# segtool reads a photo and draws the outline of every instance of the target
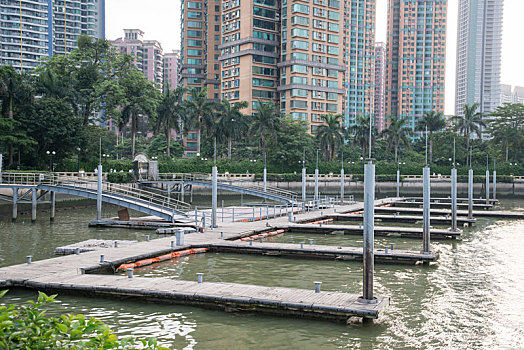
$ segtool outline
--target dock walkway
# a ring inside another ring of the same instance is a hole
[[[341,232],[346,235],[363,235],[363,227],[354,225],[344,225],[328,224],[322,225],[300,224],[293,224],[282,227],[292,232],[323,234],[337,232]],[[404,227],[388,227],[375,225],[375,236],[397,237],[404,238],[422,239],[423,232],[422,228]],[[431,239],[443,239],[460,237],[462,231],[454,231],[443,229],[433,229],[430,229]]]
[[[480,211],[473,211],[473,217],[490,217],[502,219],[524,219],[524,213],[513,212],[499,211],[493,211],[484,210]],[[375,213],[386,213],[393,214],[391,213],[410,214],[417,214],[422,215],[423,211],[423,208],[412,208],[390,207],[379,207],[381,206],[375,208]],[[451,215],[451,210],[443,209],[435,209],[431,208],[430,211],[431,215]],[[468,212],[464,210],[457,210],[457,215],[462,216],[467,216]],[[360,210],[355,210],[356,212]]]
[[[180,250],[206,246],[237,246],[252,249],[247,242],[226,242],[225,239],[233,239],[252,233],[266,230],[267,226],[276,227],[288,224],[288,219],[282,217],[263,221],[240,223],[226,223],[213,230],[207,229],[205,233],[186,234],[184,245],[170,248],[174,237],[166,237],[101,251],[64,256],[23,264],[0,268],[0,287],[5,288],[19,287],[62,293],[84,294],[92,296],[122,298],[134,298],[162,303],[172,303],[205,307],[233,311],[257,312],[275,315],[324,319],[345,322],[351,317],[377,318],[389,303],[389,297],[376,297],[376,303],[370,304],[359,299],[359,295],[327,291],[315,292],[314,286],[309,290],[287,288],[265,287],[228,283],[216,283],[175,280],[160,278],[129,278],[118,275],[100,275],[101,270],[113,270],[121,264],[154,257]],[[335,208],[314,212],[297,214],[297,220],[315,220],[326,214],[334,214]],[[336,208],[338,212],[346,212],[362,210],[362,204],[354,204]],[[306,248],[321,252],[331,249],[332,247],[313,246]],[[377,200],[377,205],[390,203],[393,199]],[[253,247],[264,246],[271,247],[269,243],[258,243]],[[338,255],[343,256],[346,250],[351,248],[342,248]],[[104,254],[105,261],[100,264],[100,254]],[[223,231],[224,239],[218,238]]]
[[[385,222],[408,223],[415,223],[423,221],[423,216],[411,215],[394,215],[374,214],[375,222]],[[331,214],[325,217],[332,218],[336,221],[356,221],[363,222],[363,214]],[[451,225],[452,221],[451,216],[431,216],[431,225]],[[477,221],[474,219],[469,219],[466,217],[457,217],[457,225],[472,225]],[[375,235],[377,232],[375,230]],[[374,227],[377,229],[377,226]]]

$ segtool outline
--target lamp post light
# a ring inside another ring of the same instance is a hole
[[[249,161],[251,164],[250,168],[251,168],[252,173],[255,173],[255,167],[257,160],[255,159],[250,159]]]
[[[196,154],[197,160],[197,173],[200,173],[200,153],[197,152]]]
[[[50,167],[49,167],[51,172],[55,171],[54,170],[54,164],[53,159],[55,154],[56,156],[56,152],[54,151],[46,151],[46,153],[49,157],[50,155]]]
[[[107,166],[107,161],[110,156],[110,154],[102,154],[103,159],[104,161],[104,165]]]
[[[81,149],[82,148],[78,147],[76,149],[78,152],[78,172],[80,172],[80,153]]]

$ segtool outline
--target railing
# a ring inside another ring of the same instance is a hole
[[[102,184],[102,191],[105,193],[120,195],[128,197],[155,205],[173,210],[187,210],[192,207],[187,203],[152,192],[143,190],[135,187],[134,185],[127,185],[104,182]],[[56,183],[57,186],[71,187],[75,189],[80,189],[90,191],[96,191],[97,187],[97,183],[95,181],[63,180]]]
[[[51,173],[19,173],[3,172],[0,177],[0,184],[15,185],[22,185],[35,186],[41,184],[53,184],[55,176]]]
[[[222,183],[228,183],[229,186],[235,187],[252,189],[258,192],[263,192],[268,193],[293,200],[296,200],[297,196],[296,192],[285,190],[278,188],[267,186],[265,192],[263,186],[254,184],[252,181],[247,181],[245,177],[243,180],[235,180],[236,178],[232,179],[226,176],[219,177],[216,179]],[[157,180],[160,181],[204,181],[208,182],[212,181],[212,176],[205,174],[170,173],[163,173],[158,175]],[[233,180],[236,183],[233,186]]]

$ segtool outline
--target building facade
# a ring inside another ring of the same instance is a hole
[[[119,38],[110,42],[119,53],[127,54],[131,55],[134,59],[135,66],[141,71],[148,80],[155,84],[157,89],[161,90],[163,86],[164,70],[163,72],[164,62],[164,56],[161,44],[155,40],[144,40],[144,32],[139,29],[124,29],[124,37]]]
[[[386,56],[386,44],[378,41],[375,45],[375,74],[374,97],[374,109],[375,123],[378,132],[382,132],[385,128],[386,119],[385,110],[385,84],[386,76],[385,78]]]
[[[1,0],[0,5],[0,65],[12,65],[17,71],[29,70],[37,66],[40,60],[53,55],[69,53],[76,48],[76,41],[80,35],[85,34],[95,38],[105,38],[105,0]]]
[[[456,115],[463,115],[463,105],[479,103],[479,112],[487,114],[493,111],[500,103],[501,46],[502,40],[503,0],[460,0],[459,7],[458,39],[457,44],[457,69],[455,111]]]
[[[180,50],[174,50],[170,53],[164,53],[163,62],[163,70],[164,74],[163,79],[163,85],[165,90],[168,86],[170,90],[174,90],[178,87],[179,71]]]
[[[345,2],[344,17],[344,51],[345,81],[346,97],[344,105],[345,115],[344,125],[348,126],[354,124],[357,116],[362,116],[366,117],[374,115],[375,83],[375,76],[376,70],[375,63],[375,36],[376,4],[376,0],[352,0]]]
[[[509,85],[502,84],[500,88],[501,94],[500,93],[500,98],[501,104],[508,103],[524,103],[524,87],[517,86],[513,87]]]
[[[408,119],[407,125],[414,131],[418,119],[429,111],[444,112],[445,79],[447,8],[447,0],[389,0],[388,13],[388,31],[386,77],[386,115]]]

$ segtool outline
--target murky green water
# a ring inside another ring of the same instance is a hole
[[[442,254],[439,263],[432,267],[376,265],[375,293],[391,296],[391,305],[378,323],[347,326],[317,321],[231,314],[175,305],[161,305],[61,296],[59,303],[51,307],[51,313],[82,313],[102,319],[120,334],[141,337],[157,336],[165,345],[179,349],[266,349],[311,349],[362,348],[443,349],[524,348],[524,290],[522,252],[524,237],[524,221],[495,221],[480,219],[476,226],[466,230],[461,242],[439,241],[432,246]],[[313,288],[313,281],[322,280],[324,290],[337,290],[360,293],[361,264],[351,262],[298,260],[228,254],[207,254],[188,257],[136,270],[136,274],[196,280],[195,272],[203,272],[205,281],[222,281],[305,288]],[[53,256],[54,247],[92,238],[144,239],[152,231],[137,231],[87,228],[87,222],[95,216],[95,208],[57,212],[55,223],[50,224],[46,215],[40,215],[38,222],[32,225],[24,216],[14,225],[4,218],[0,221],[0,266],[24,262],[27,254],[39,259]],[[362,240],[355,236],[307,235],[291,234],[277,239],[296,242],[312,237],[316,243],[360,245]],[[377,238],[377,247],[393,242],[413,250],[421,245],[417,240]],[[15,291],[4,297],[4,302],[18,302],[35,296],[33,292]],[[524,207],[524,202],[510,201],[502,203],[506,207],[516,209]]]

